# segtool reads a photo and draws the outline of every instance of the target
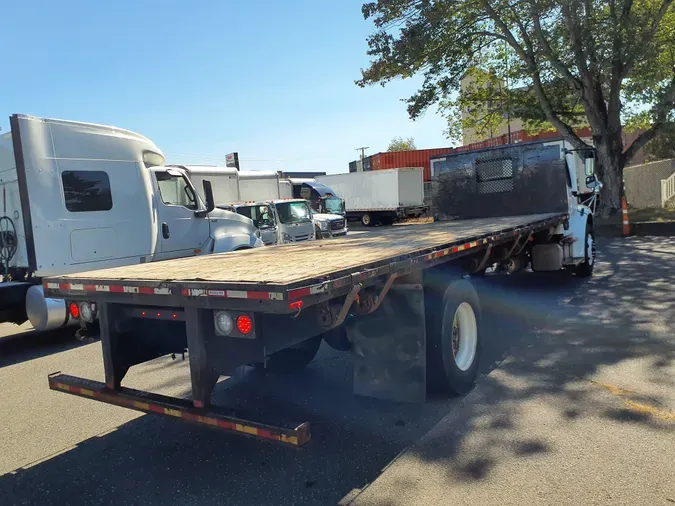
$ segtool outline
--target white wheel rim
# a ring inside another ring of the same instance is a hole
[[[465,301],[459,305],[454,316],[452,330],[452,349],[455,362],[458,368],[463,371],[468,370],[472,365],[476,356],[477,340],[477,325],[475,313],[471,305]]]
[[[595,252],[594,251],[593,238],[590,234],[587,236],[586,253],[588,261],[588,264],[591,265],[594,263]]]
[[[362,219],[363,223],[366,225],[368,225],[369,224],[371,220],[370,221],[370,216],[366,215],[364,215]]]

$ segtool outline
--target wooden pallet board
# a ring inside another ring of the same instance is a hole
[[[378,229],[373,233],[354,234],[340,239],[320,240],[302,243],[258,248],[236,252],[200,256],[91,271],[58,277],[66,282],[70,279],[102,281],[195,282],[288,285],[307,280],[325,277],[345,271],[357,271],[367,265],[441,246],[445,247],[450,243],[462,243],[561,215],[554,213],[522,216],[464,220],[434,223],[423,225],[404,225]]]

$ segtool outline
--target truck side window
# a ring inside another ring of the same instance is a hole
[[[103,171],[63,171],[61,175],[66,209],[70,212],[79,212],[106,211],[112,209],[113,205],[112,199],[110,182],[108,174]]]
[[[162,201],[168,205],[176,205],[185,207],[192,210],[198,209],[198,205],[192,188],[184,177],[170,174],[167,172],[155,172]]]

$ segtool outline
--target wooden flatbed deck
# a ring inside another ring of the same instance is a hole
[[[317,280],[331,279],[372,268],[407,257],[491,237],[525,227],[550,226],[551,221],[561,222],[567,215],[559,213],[463,220],[418,225],[395,226],[374,234],[359,234],[339,239],[321,240],[303,243],[260,248],[230,253],[208,255],[106,269],[50,278],[50,293],[56,283],[83,283],[88,284],[130,282],[137,284],[146,283],[151,286],[169,286],[175,283],[214,285],[245,285],[264,290],[266,285],[278,287],[292,287],[308,285]]]

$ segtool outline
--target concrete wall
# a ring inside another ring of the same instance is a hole
[[[627,199],[630,207],[639,209],[644,208],[661,208],[661,180],[666,179],[675,172],[675,159],[670,159],[639,165],[632,166],[624,168],[624,180]]]

